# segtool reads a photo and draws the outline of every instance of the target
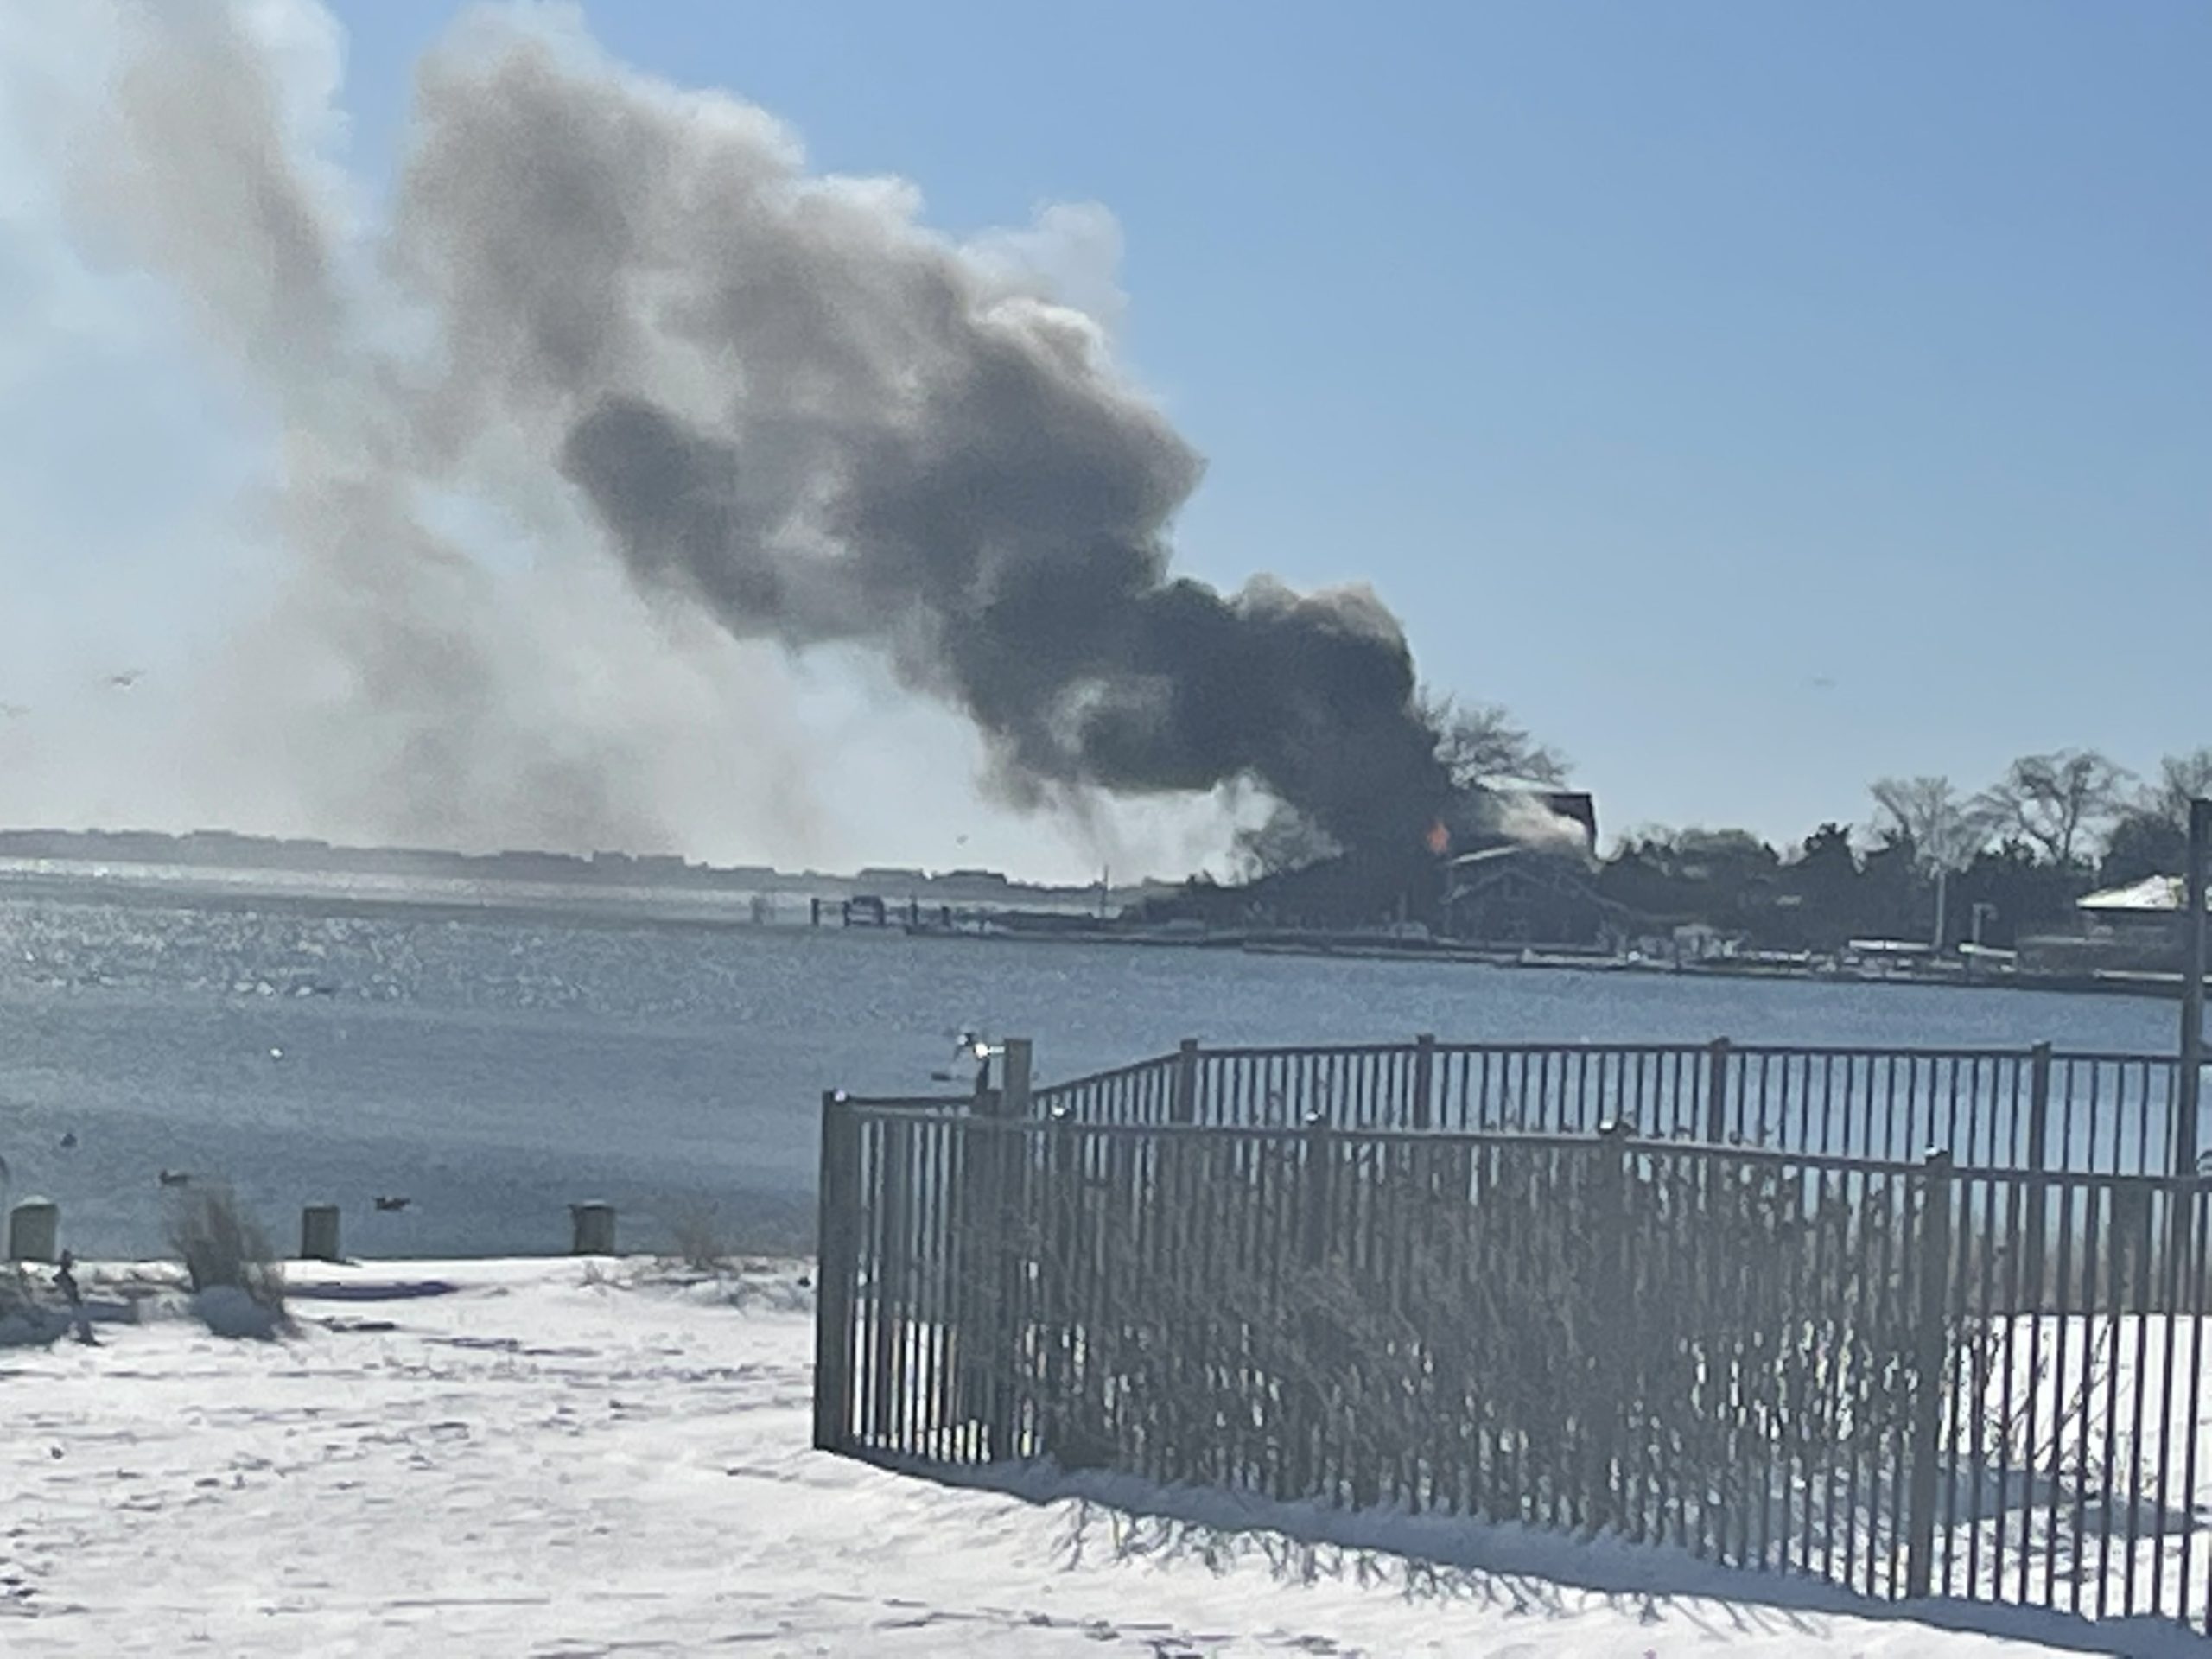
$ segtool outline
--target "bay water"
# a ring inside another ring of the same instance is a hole
[[[617,1205],[624,1248],[658,1249],[679,1221],[706,1217],[733,1248],[789,1249],[810,1238],[818,1101],[825,1088],[897,1095],[944,1093],[961,1031],[1033,1039],[1041,1082],[1163,1052],[1185,1036],[1220,1044],[1404,1040],[1423,1030],[1457,1040],[1740,1042],[2170,1051],[2175,1010],[2155,1001],[1957,988],[1697,977],[908,936],[892,931],[674,925],[650,916],[426,915],[289,897],[283,906],[109,897],[90,883],[76,893],[0,893],[0,1154],[11,1168],[10,1200],[36,1191],[61,1203],[66,1242],[89,1257],[162,1252],[166,1171],[230,1184],[289,1248],[303,1204],[340,1204],[348,1253],[369,1256],[537,1254],[566,1248],[569,1204],[598,1198]]]

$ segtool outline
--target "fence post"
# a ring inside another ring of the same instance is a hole
[[[2187,913],[2181,931],[2183,982],[2182,1020],[2171,1140],[2174,1175],[2196,1175],[2204,1044],[2204,988],[2208,946],[2208,861],[2212,859],[2212,800],[2196,798],[2190,803],[2188,860],[2183,897]]]
[[[1433,1113],[1433,1081],[1436,1039],[1433,1033],[1423,1033],[1416,1037],[1414,1045],[1410,1125],[1416,1128],[1427,1128],[1431,1126]]]
[[[1045,1121],[1041,1203],[1038,1215],[1039,1235],[1036,1276],[1040,1362],[1033,1452],[1039,1457],[1058,1459],[1065,1468],[1074,1437],[1069,1432],[1073,1404],[1073,1357],[1077,1350],[1079,1315],[1074,1301],[1076,1237],[1080,1197],[1081,1150],[1075,1141],[1075,1122],[1067,1106],[1058,1105]]]
[[[1317,1293],[1310,1285],[1278,1302],[1287,1338],[1295,1343],[1306,1363],[1285,1390],[1286,1419],[1282,1432],[1289,1490],[1268,1494],[1281,1499],[1306,1498],[1319,1494],[1329,1466],[1325,1391],[1313,1371],[1313,1355],[1305,1351],[1303,1303]],[[1332,1198],[1334,1151],[1330,1122],[1325,1110],[1318,1108],[1306,1114],[1302,1138],[1304,1156],[1300,1195],[1299,1259],[1307,1272],[1318,1274],[1327,1254]]]
[[[1934,1149],[1925,1154],[1919,1179],[1921,1224],[1916,1236],[1916,1376],[1913,1394],[1908,1497],[1906,1592],[1908,1599],[1923,1599],[1931,1593],[1949,1338],[1947,1325],[1952,1240],[1953,1160],[1948,1150]]]
[[[1022,1119],[1030,1116],[1032,1102],[1033,1041],[1025,1038],[1008,1038],[1002,1045],[999,1115],[1010,1119]]]
[[[2030,1052],[2031,1073],[2030,1114],[2026,1154],[2027,1168],[2037,1174],[2048,1170],[2048,1137],[2050,1110],[2053,1054],[2052,1045],[2047,1041],[2034,1045]],[[2044,1281],[2046,1246],[2048,1188],[2037,1180],[2030,1185],[2025,1271],[2026,1294],[2031,1309],[2042,1310],[2046,1289]]]
[[[1332,1195],[1333,1154],[1329,1119],[1325,1111],[1316,1108],[1306,1116],[1301,1246],[1301,1259],[1309,1267],[1318,1266],[1325,1255]]]
[[[1709,1046],[1707,1072],[1705,1139],[1712,1145],[1725,1145],[1727,1092],[1727,1077],[1731,1049],[1730,1040],[1724,1037],[1714,1039]]]
[[[813,1446],[820,1451],[842,1451],[849,1436],[853,1357],[851,1342],[855,1232],[858,1224],[858,1125],[842,1091],[828,1090],[822,1096],[817,1201],[813,1423]]]
[[[1172,1121],[1179,1123],[1191,1123],[1196,1121],[1200,1051],[1198,1039],[1186,1037],[1179,1046],[1171,1114]]]
[[[1621,1382],[1635,1339],[1624,1327],[1630,1303],[1624,1294],[1627,1263],[1626,1199],[1631,1126],[1618,1116],[1599,1125],[1591,1234],[1595,1255],[1593,1290],[1598,1339],[1586,1383],[1592,1392],[1581,1404],[1591,1427],[1592,1477],[1583,1521],[1591,1534],[1620,1522],[1615,1468],[1620,1438],[1620,1416],[1626,1392]]]
[[[975,1164],[981,1175],[982,1201],[972,1213],[981,1296],[976,1326],[982,1341],[985,1459],[1002,1462],[1014,1456],[1016,1344],[1014,1322],[1020,1264],[1015,1225],[1020,1163],[1026,1147],[1005,1088],[979,1090],[975,1116],[982,1122],[970,1128]],[[1027,1044],[1021,1063],[1027,1070]]]

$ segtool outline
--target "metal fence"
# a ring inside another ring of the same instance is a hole
[[[1811,1574],[1873,1596],[1948,1595],[2205,1624],[2212,1578],[2199,1486],[2212,1478],[2199,1413],[2212,1204],[2194,1178],[1971,1167],[1653,1139],[1460,1127],[1087,1120],[1072,1110],[1007,1116],[831,1098],[824,1105],[815,1440],[828,1450],[942,1469],[1030,1459],[1349,1507],[1384,1505],[1621,1535],[1737,1566]]]
[[[1628,1123],[1643,1138],[1675,1138],[1870,1159],[1910,1160],[1938,1145],[1967,1165],[2156,1174],[2193,1169],[2202,1137],[2196,1124],[2177,1120],[2177,1065],[2172,1057],[2057,1052],[2047,1045],[2010,1050],[1815,1048],[1730,1044],[1559,1045],[1444,1043],[1425,1037],[1410,1043],[1320,1047],[1205,1048],[1189,1041],[1176,1053],[1036,1090],[1035,1109],[1089,1123],[1294,1126],[1319,1116],[1341,1128],[1592,1133],[1610,1121]]]

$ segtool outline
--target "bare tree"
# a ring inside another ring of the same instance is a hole
[[[1870,793],[1878,810],[1912,845],[1916,863],[1929,874],[1962,869],[1987,840],[1990,824],[1978,801],[1961,797],[1946,776],[1919,776],[1907,779],[1883,778],[1870,785]]]
[[[2095,750],[2064,750],[2020,757],[2012,763],[2003,779],[1977,799],[1989,820],[2032,842],[2056,864],[2071,865],[2084,839],[2115,817],[2124,802],[2126,785],[2133,775]]]
[[[1934,880],[1934,912],[1931,944],[1940,951],[1945,944],[1947,886],[1949,874],[1964,868],[1987,841],[1991,825],[1981,800],[1961,799],[1947,776],[1920,776],[1908,779],[1881,779],[1869,786],[1877,806],[1910,842],[1916,864]]]
[[[2212,747],[2201,747],[2185,754],[2164,756],[2158,780],[2147,789],[2138,810],[2147,811],[2185,830],[2189,820],[2190,803],[2196,798],[2212,796]]]
[[[1572,765],[1560,750],[1535,741],[1502,705],[1485,703],[1460,704],[1453,696],[1422,692],[1418,706],[1438,738],[1437,753],[1456,787],[1463,790],[1505,783],[1524,783],[1557,788],[1567,782]]]

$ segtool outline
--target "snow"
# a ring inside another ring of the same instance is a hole
[[[803,1265],[757,1263],[709,1278],[637,1262],[558,1260],[291,1267],[293,1337],[257,1343],[215,1337],[159,1269],[79,1268],[88,1307],[143,1310],[137,1322],[99,1321],[97,1341],[0,1351],[0,1652],[7,1654],[1317,1654],[1860,1656],[2201,1652],[2173,1628],[2142,1623],[2095,1628],[2051,1615],[1940,1603],[1876,1618],[1824,1586],[1706,1568],[1655,1553],[1460,1522],[1242,1507],[1224,1497],[1011,1471],[995,1491],[906,1478],[809,1450],[810,1319]]]

